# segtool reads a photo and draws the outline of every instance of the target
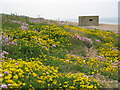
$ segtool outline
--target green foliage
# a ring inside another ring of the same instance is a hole
[[[99,88],[103,86],[106,87],[106,83],[101,82],[103,81],[98,81],[100,77],[99,76],[102,75],[108,78],[108,80],[117,80],[117,78],[118,68],[116,68],[118,64],[118,57],[119,59],[118,53],[119,53],[118,49],[119,43],[117,43],[118,35],[112,32],[106,31],[86,29],[80,27],[76,27],[72,25],[63,25],[55,21],[43,19],[41,18],[36,19],[25,16],[9,15],[3,14],[3,22],[2,45],[2,50],[3,52],[1,53],[3,61],[2,65],[3,69],[2,72],[3,84],[6,84],[8,88],[63,88],[63,89],[70,88]],[[9,87],[8,84],[12,84],[13,85]],[[99,75],[98,77],[95,76]]]

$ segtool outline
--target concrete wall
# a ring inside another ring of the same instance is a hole
[[[79,20],[78,23],[79,21],[79,26],[99,26],[99,16],[79,16]]]

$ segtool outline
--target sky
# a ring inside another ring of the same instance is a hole
[[[0,13],[10,14],[13,13],[17,13],[19,15],[24,15],[32,17],[37,17],[39,16],[48,19],[70,19],[77,18],[79,16],[83,16],[98,15],[102,18],[111,18],[118,17],[118,4],[119,0],[0,0]]]

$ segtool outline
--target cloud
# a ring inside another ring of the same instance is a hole
[[[112,2],[115,1],[119,1],[117,0],[86,0],[28,0],[3,0],[2,5],[2,9],[3,13],[13,13],[15,12],[21,15],[26,15],[30,16],[35,17],[38,15],[40,15],[45,18],[53,18],[51,19],[60,18],[76,18],[80,15],[98,15],[102,17],[116,17],[117,15],[117,2]]]
[[[13,3],[18,2],[41,2],[50,3],[59,2],[60,4],[60,2],[64,3],[69,2],[67,3],[74,2],[87,2],[85,3],[90,2],[119,2],[119,0],[2,0],[2,2],[15,2]]]

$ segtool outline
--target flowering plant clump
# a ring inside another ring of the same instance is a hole
[[[82,41],[85,41],[90,43],[91,44],[92,44],[92,40],[90,38],[84,37],[80,37],[80,36],[75,34],[73,37],[75,37]]]
[[[3,73],[0,73],[0,79],[2,83],[0,86],[3,89],[34,88],[32,89],[41,88],[54,88],[58,89],[60,88],[64,89],[93,88],[99,88],[114,87],[118,85],[115,83],[118,77],[118,70],[120,66],[120,62],[118,61],[119,57],[119,52],[117,44],[118,35],[112,32],[105,31],[99,30],[94,30],[86,28],[77,27],[75,26],[65,25],[61,22],[49,20],[41,19],[36,19],[27,17],[7,15],[3,15],[3,30],[2,34],[0,38],[2,45],[2,52],[0,52],[1,57],[2,57],[1,61],[0,70]]]

